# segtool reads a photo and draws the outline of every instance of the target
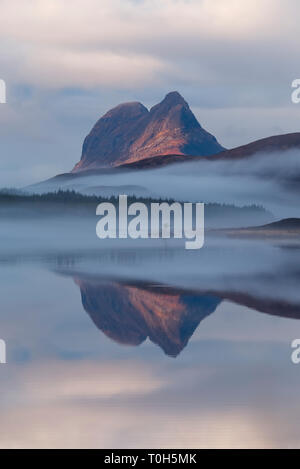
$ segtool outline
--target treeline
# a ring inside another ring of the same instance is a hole
[[[107,197],[94,195],[85,195],[72,190],[59,190],[55,192],[51,192],[42,194],[30,194],[20,191],[14,191],[10,189],[2,189],[0,192],[0,203],[23,203],[21,202],[32,203],[36,202],[41,203],[47,202],[54,203],[71,204],[98,204],[102,202],[110,202],[114,204],[118,203],[119,198],[116,196]],[[142,197],[137,197],[133,195],[128,195],[128,203],[138,202],[142,202],[149,205],[152,202],[156,202],[160,203],[165,202],[172,203],[176,201],[169,199],[154,199]]]
[[[87,195],[79,193],[73,190],[59,190],[55,192],[51,192],[42,194],[28,194],[28,193],[11,189],[2,189],[0,192],[0,205],[12,203],[14,204],[23,203],[30,204],[39,203],[37,204],[45,203],[69,205],[71,204],[90,205],[96,205],[103,202],[109,202],[114,204],[118,204],[119,198],[116,196],[107,197],[94,195]],[[237,211],[236,210],[265,211],[264,207],[255,204],[249,205],[245,205],[240,207],[233,204],[215,203],[207,203],[206,206],[218,210],[223,211],[224,209]],[[176,201],[173,199],[168,199],[143,197],[139,197],[132,195],[128,195],[128,204],[136,202],[141,202],[147,205],[153,202],[160,203],[166,202],[170,204]]]

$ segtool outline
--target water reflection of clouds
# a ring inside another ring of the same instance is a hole
[[[255,369],[242,348],[240,352],[244,359],[244,368],[241,359],[228,365],[221,360],[208,367],[194,355],[194,366],[167,367],[162,364],[151,364],[143,362],[105,361],[100,363],[85,361],[75,363],[56,361],[46,361],[36,364],[29,364],[22,368],[10,383],[1,388],[4,393],[12,392],[15,400],[1,409],[0,447],[98,447],[105,448],[128,447],[171,447],[201,448],[220,447],[283,447],[297,445],[297,416],[286,391],[290,384],[299,384],[299,379],[283,384],[281,379],[290,377],[280,374],[276,378],[273,372],[267,373],[263,366]]]

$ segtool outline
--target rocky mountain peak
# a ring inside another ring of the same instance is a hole
[[[218,153],[224,149],[213,136],[202,128],[183,97],[176,90],[167,94],[160,103],[152,107],[150,111],[140,102],[132,102],[120,104],[109,111],[98,121],[84,141],[81,160],[74,168],[73,172],[117,166],[161,155],[183,155],[206,156]]]

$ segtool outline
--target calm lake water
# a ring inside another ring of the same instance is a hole
[[[300,415],[298,392],[300,385],[300,367],[291,362],[291,341],[300,336],[299,248],[292,245],[278,245],[265,242],[209,239],[201,251],[187,251],[179,244],[157,240],[153,245],[134,242],[108,243],[94,239],[87,250],[75,233],[71,241],[56,245],[50,235],[33,237],[19,230],[14,238],[7,226],[1,236],[0,265],[1,299],[0,322],[0,337],[7,343],[7,364],[0,367],[0,448],[42,447],[53,448],[195,448],[300,447],[299,433]]]

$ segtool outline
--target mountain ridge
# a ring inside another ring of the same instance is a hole
[[[215,155],[213,155],[213,159],[238,159],[246,157],[250,157],[263,152],[267,154],[276,152],[280,151],[284,152],[290,150],[296,149],[300,149],[300,132],[294,132],[285,134],[275,135],[254,141],[244,145],[236,147],[232,149],[226,150]]]

